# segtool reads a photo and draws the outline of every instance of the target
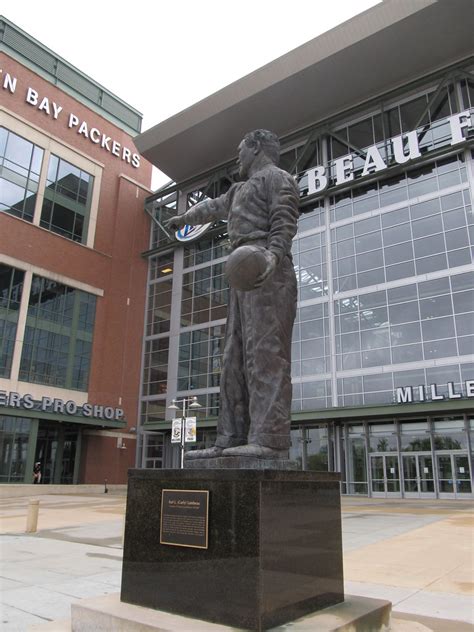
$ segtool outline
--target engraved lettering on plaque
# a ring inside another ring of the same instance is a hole
[[[162,489],[160,544],[208,549],[208,521],[209,491],[195,490],[178,490]]]

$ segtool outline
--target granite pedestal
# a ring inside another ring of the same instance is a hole
[[[250,630],[264,630],[344,600],[343,583],[339,474],[295,471],[186,469],[182,470],[131,470],[129,474],[121,598],[124,602]],[[207,550],[160,544],[160,515],[162,489],[209,491],[209,537]]]

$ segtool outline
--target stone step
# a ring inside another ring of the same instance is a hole
[[[163,632],[237,632],[236,628],[149,609],[121,602],[119,593],[96,598],[82,600],[72,605],[72,621],[58,621],[30,627],[29,632],[76,632]],[[346,596],[345,602],[299,619],[293,622],[273,628],[273,632],[331,632],[390,632],[391,603],[387,601],[351,596]],[[407,621],[402,621],[402,627],[392,628],[395,632],[429,632],[427,626],[415,627],[406,627]]]

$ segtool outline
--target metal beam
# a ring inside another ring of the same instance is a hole
[[[146,204],[145,206],[145,212],[150,216],[152,220],[165,234],[168,238],[168,239],[173,240],[173,238],[167,230],[160,221],[159,221],[154,212],[150,211],[147,206]]]

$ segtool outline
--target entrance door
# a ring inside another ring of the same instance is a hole
[[[469,497],[472,493],[471,480],[469,462],[467,454],[451,453],[445,454],[436,454],[439,491],[439,498],[456,498]]]
[[[403,491],[405,497],[415,497],[419,498],[426,497],[435,497],[434,479],[433,472],[433,463],[431,454],[423,454],[412,453],[408,454],[402,454],[403,474]]]
[[[80,457],[77,455],[78,433],[79,431],[76,425],[70,424],[44,421],[40,421],[38,431],[35,462],[41,462],[41,471],[42,475],[41,480],[41,484],[72,484],[74,481],[74,475],[76,459]]]
[[[40,423],[36,447],[36,453],[35,462],[40,462],[42,475],[41,480],[41,484],[55,483],[55,473],[57,466],[57,461],[56,457],[58,448],[58,432],[56,428],[50,428]]]
[[[374,497],[400,497],[400,485],[399,464],[397,455],[378,455],[370,454],[371,485],[371,495]]]

